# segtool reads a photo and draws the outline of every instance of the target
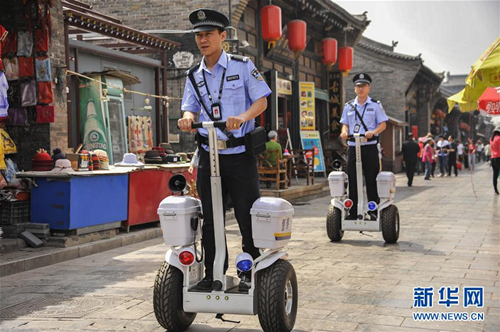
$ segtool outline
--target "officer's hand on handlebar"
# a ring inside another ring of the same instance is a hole
[[[181,131],[188,131],[193,132],[197,130],[192,128],[192,124],[194,121],[193,119],[189,118],[182,118],[178,120],[178,126]]]
[[[342,132],[340,135],[340,138],[344,140],[346,140],[348,138],[348,134],[346,132]]]
[[[240,116],[231,116],[227,118],[226,122],[226,126],[228,130],[238,130],[245,121],[245,119]]]
[[[370,131],[366,131],[368,132],[365,132],[364,136],[368,139],[371,139],[373,136],[374,134]]]

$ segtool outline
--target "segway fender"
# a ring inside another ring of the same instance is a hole
[[[345,210],[344,209],[343,203],[338,199],[337,198],[333,198],[331,201],[331,205],[337,208],[341,211]]]
[[[285,259],[288,257],[288,253],[280,251],[267,257],[258,263],[255,269],[255,272],[265,269],[270,266],[274,263],[279,259]]]
[[[171,249],[167,251],[167,252],[165,255],[165,260],[168,264],[176,267],[177,268],[184,274],[185,270],[185,267],[180,264],[177,253]]]

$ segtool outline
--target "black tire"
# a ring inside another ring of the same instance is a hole
[[[382,225],[382,231],[383,237],[386,243],[394,243],[398,241],[399,235],[400,226],[399,213],[397,207],[393,205],[390,205],[382,211],[381,219]]]
[[[327,214],[326,223],[327,234],[330,240],[334,242],[338,242],[343,238],[344,232],[341,228],[341,211],[337,208],[330,204],[328,210]]]
[[[183,274],[179,269],[164,262],[159,270],[155,280],[153,302],[155,315],[160,325],[168,331],[175,332],[185,331],[192,323],[196,317],[196,313],[187,313],[183,311],[183,298],[182,294],[183,284]]]
[[[292,265],[287,261],[280,259],[269,267],[258,273],[257,281],[258,313],[260,324],[264,332],[287,332],[292,331],[296,320],[298,301],[298,288],[296,275]],[[292,298],[289,299],[291,293]],[[287,309],[287,301],[289,305]]]

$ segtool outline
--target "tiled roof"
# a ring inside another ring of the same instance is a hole
[[[383,44],[369,39],[363,36],[358,43],[357,46],[374,53],[393,58],[401,60],[411,61],[422,60],[420,54],[418,56],[414,56],[398,53],[393,51],[393,47],[388,45]]]

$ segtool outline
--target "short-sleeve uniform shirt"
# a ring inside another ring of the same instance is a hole
[[[369,96],[363,106],[360,105],[357,97],[353,100],[347,103],[344,108],[340,122],[341,123],[349,126],[349,135],[354,134],[355,125],[359,125],[359,134],[364,134],[366,131],[355,111],[355,107],[357,108],[358,112],[362,117],[365,124],[369,131],[375,130],[381,123],[389,120],[380,102],[372,100]],[[360,144],[365,145],[377,144],[376,140],[362,143]],[[348,146],[355,146],[355,142],[348,141]]]
[[[232,59],[223,51],[216,65],[210,71],[206,66],[203,57],[200,67],[193,72],[194,79],[197,85],[205,106],[211,113],[211,103],[209,98],[208,91],[210,91],[213,103],[220,103],[221,107],[222,120],[226,120],[230,116],[238,116],[247,110],[254,102],[263,97],[267,97],[271,92],[262,75],[255,67],[251,60],[245,62]],[[200,113],[199,121],[212,121],[201,104],[190,80],[187,79],[185,87],[181,110],[196,113]],[[244,123],[239,129],[231,131],[236,138],[242,137],[247,133],[253,130],[255,125],[253,120]],[[239,147],[225,149],[218,152],[221,154],[235,154],[245,152],[245,146],[237,146]],[[224,69],[226,69],[221,99],[219,100],[219,92]],[[228,138],[221,130],[217,129],[217,135],[219,140],[227,140]],[[203,128],[197,130],[202,135],[207,137],[207,130]],[[203,146],[208,152],[208,147],[204,145]],[[203,76],[203,70],[205,74],[205,80]]]

